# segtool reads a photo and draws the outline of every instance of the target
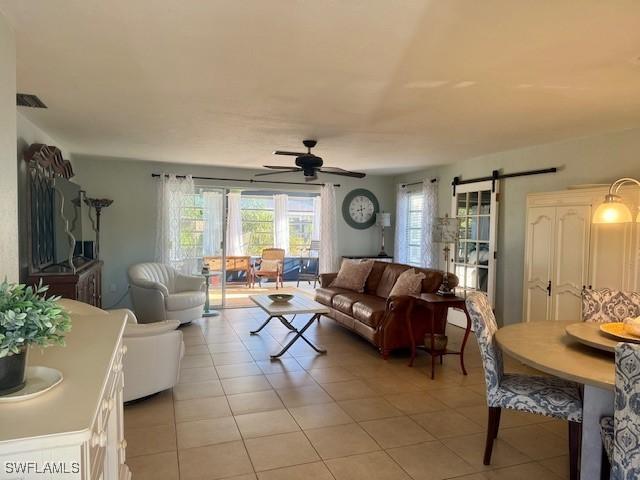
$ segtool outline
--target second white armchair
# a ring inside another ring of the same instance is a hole
[[[163,264],[150,262],[131,265],[128,270],[131,297],[135,313],[140,323],[147,323],[165,320],[177,320],[183,323],[188,323],[201,317],[205,301],[205,282],[203,277],[197,276],[182,275],[170,266]]]

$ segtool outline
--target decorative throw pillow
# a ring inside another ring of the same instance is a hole
[[[421,289],[422,280],[426,277],[424,273],[416,273],[415,269],[411,268],[403,272],[396,281],[389,295],[389,296],[412,295],[417,295]]]
[[[344,259],[336,278],[335,278],[329,287],[337,287],[346,289],[361,293],[364,292],[364,286],[373,266],[374,262],[373,260],[360,261],[356,260]]]
[[[274,272],[278,271],[278,266],[280,262],[277,260],[262,260],[260,267],[260,270],[266,272]]]

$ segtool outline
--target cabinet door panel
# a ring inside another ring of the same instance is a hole
[[[524,317],[524,321],[540,321],[548,319],[549,311],[548,283],[551,278],[551,271],[553,259],[555,217],[556,211],[555,207],[533,207],[528,210],[525,261]]]
[[[593,224],[592,229],[592,236],[590,256],[590,273],[589,284],[594,288],[606,288],[624,290],[632,274],[630,260],[631,235],[632,231],[630,224]]]
[[[550,320],[572,320],[579,321],[581,317],[581,291],[588,279],[589,241],[591,222],[591,206],[572,206],[570,207],[557,207],[556,214],[554,262],[552,281],[551,313]]]

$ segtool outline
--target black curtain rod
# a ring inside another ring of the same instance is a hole
[[[534,170],[518,172],[506,174],[502,174],[497,170],[492,171],[492,175],[473,179],[462,180],[457,176],[452,180],[453,194],[455,197],[456,187],[459,185],[467,184],[485,181],[492,181],[492,190],[495,191],[495,183],[497,180],[516,177],[527,176],[557,172],[557,167],[550,167],[552,168]]]
[[[294,185],[311,186],[324,186],[325,184],[302,182],[278,181],[269,181],[249,179],[240,179],[230,178],[214,177],[192,176],[193,179],[202,180],[224,181],[237,182],[259,183],[276,184]],[[159,178],[162,174],[154,173],[150,175],[155,178]],[[186,175],[176,175],[176,178],[186,178]],[[340,187],[340,184],[333,184],[334,187]],[[167,173],[165,176],[169,176]]]
[[[407,183],[401,184],[402,189],[408,186],[418,185],[423,183],[423,181],[420,181],[418,182]],[[429,183],[433,183],[437,182],[437,178],[432,178]]]

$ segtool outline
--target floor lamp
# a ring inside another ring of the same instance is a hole
[[[625,177],[617,180],[610,185],[608,194],[605,197],[604,202],[597,207],[592,219],[592,223],[597,224],[631,223],[633,219],[632,213],[628,207],[622,201],[622,199],[618,193],[621,187],[626,184],[634,184],[640,187],[640,181],[633,178]],[[640,211],[635,218],[635,222],[640,224]]]
[[[443,249],[446,267],[442,282],[437,293],[440,295],[455,295],[455,293],[449,284],[449,274],[450,244],[455,244],[459,237],[459,226],[457,218],[453,218],[447,215],[436,219],[436,226],[434,234],[434,242],[436,243],[445,244]]]
[[[381,249],[378,255],[380,257],[386,257],[387,253],[385,252],[384,235],[384,231],[385,227],[391,227],[391,214],[384,212],[380,212],[376,214],[376,224],[380,226],[381,230]]]

